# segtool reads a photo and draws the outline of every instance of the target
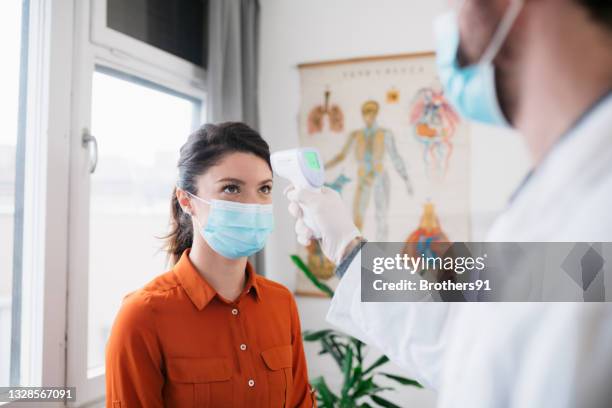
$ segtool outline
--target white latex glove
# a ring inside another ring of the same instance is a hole
[[[295,229],[299,243],[306,246],[313,237],[313,232],[304,222],[301,206],[306,207],[321,233],[321,247],[324,254],[335,264],[339,263],[349,243],[355,238],[362,235],[352,221],[351,212],[345,205],[340,196],[336,191],[327,187],[322,187],[320,192],[306,189],[299,189],[291,186],[285,190],[286,197],[290,200],[289,211],[296,219]]]

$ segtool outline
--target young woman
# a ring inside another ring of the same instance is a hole
[[[271,202],[272,176],[269,147],[258,133],[241,123],[224,123],[217,125],[207,124],[191,135],[180,151],[178,182],[172,197],[172,229],[166,247],[175,266],[140,289],[127,295],[116,318],[106,349],[106,407],[307,407],[316,406],[309,386],[298,313],[292,294],[283,286],[256,274],[247,257],[262,248],[273,226]]]

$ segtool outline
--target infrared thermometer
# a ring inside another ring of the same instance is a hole
[[[278,175],[288,180],[294,185],[296,189],[307,189],[319,192],[324,182],[324,169],[320,154],[316,148],[305,147],[276,152],[271,155],[271,161],[273,172]],[[307,208],[301,206],[304,222],[313,232],[315,238],[320,238],[321,234],[313,218],[310,216]]]

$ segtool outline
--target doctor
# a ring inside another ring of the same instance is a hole
[[[591,0],[466,0],[435,22],[439,74],[448,98],[465,118],[501,126],[511,125],[521,133],[532,157],[534,167],[490,232],[489,241],[612,241],[612,2]],[[364,242],[338,194],[326,188],[321,195],[304,190],[289,189],[290,211],[297,219],[295,228],[300,242],[305,245],[313,235],[301,219],[300,205],[309,208],[322,233],[321,245],[325,255],[337,264],[336,274],[341,278],[326,319],[350,334],[382,350],[387,356],[426,386],[437,390],[439,407],[612,407],[612,305],[597,303],[361,303],[360,298],[360,249]]]

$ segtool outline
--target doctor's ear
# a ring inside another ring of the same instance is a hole
[[[183,212],[189,215],[192,215],[191,202],[189,198],[187,193],[183,190],[179,188],[175,188],[175,193],[176,199],[181,208]]]

